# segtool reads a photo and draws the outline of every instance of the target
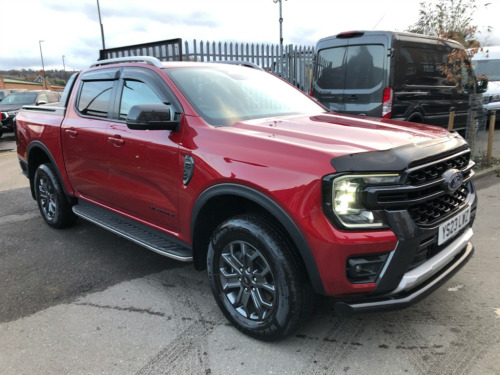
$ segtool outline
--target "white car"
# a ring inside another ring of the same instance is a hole
[[[474,65],[475,73],[478,75],[486,74],[488,79],[487,91],[483,93],[483,104],[485,109],[489,111],[500,110],[500,46],[493,46],[491,47],[484,47],[483,50],[474,55],[472,58]],[[497,113],[497,120],[500,120],[500,114]]]

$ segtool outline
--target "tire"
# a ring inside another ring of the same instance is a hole
[[[255,338],[266,341],[273,341],[287,336],[307,320],[314,304],[315,296],[304,267],[286,238],[273,222],[258,215],[241,215],[228,220],[220,225],[214,232],[210,241],[207,260],[207,268],[210,285],[215,298],[224,315],[240,331]]]
[[[36,170],[34,178],[35,194],[37,203],[41,214],[46,223],[52,227],[60,229],[71,226],[75,223],[77,217],[72,211],[71,206],[63,190],[60,182],[51,163],[46,164],[41,164]]]

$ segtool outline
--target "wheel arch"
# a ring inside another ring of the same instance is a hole
[[[28,177],[30,184],[30,188],[33,199],[36,199],[35,194],[34,179],[35,173],[39,165],[46,163],[51,163],[55,171],[60,182],[64,192],[69,202],[70,200],[69,195],[63,182],[64,181],[60,172],[58,165],[55,160],[49,149],[42,143],[38,141],[33,141],[29,146],[27,150],[27,169]]]
[[[273,200],[259,191],[242,185],[228,183],[210,187],[199,196],[193,208],[191,219],[191,232],[194,264],[196,269],[201,270],[206,267],[206,255],[211,234],[221,222],[233,216],[248,212],[260,213],[272,218],[281,228],[294,246],[304,265],[314,290],[319,293],[324,294],[324,289],[316,262],[305,238],[291,217]]]
[[[419,111],[414,111],[407,116],[405,121],[411,122],[422,123],[426,123],[426,121],[424,113],[418,110]]]

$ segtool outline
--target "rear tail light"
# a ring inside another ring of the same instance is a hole
[[[382,118],[390,119],[392,117],[393,103],[393,88],[387,86],[384,90],[383,94],[382,113]]]
[[[311,87],[309,94],[309,96],[311,96],[312,98],[313,94],[313,88]]]

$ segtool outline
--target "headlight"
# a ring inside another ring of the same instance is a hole
[[[372,211],[366,208],[363,203],[363,192],[366,186],[381,185],[390,185],[397,184],[401,177],[397,174],[375,174],[373,175],[342,175],[337,177],[333,176],[328,177],[324,180],[325,208],[325,213],[343,226],[350,229],[363,228],[380,228],[385,226],[383,211],[378,210]]]
[[[492,95],[490,98],[490,103],[497,102],[499,102],[500,100],[500,94],[495,94],[497,95]]]

